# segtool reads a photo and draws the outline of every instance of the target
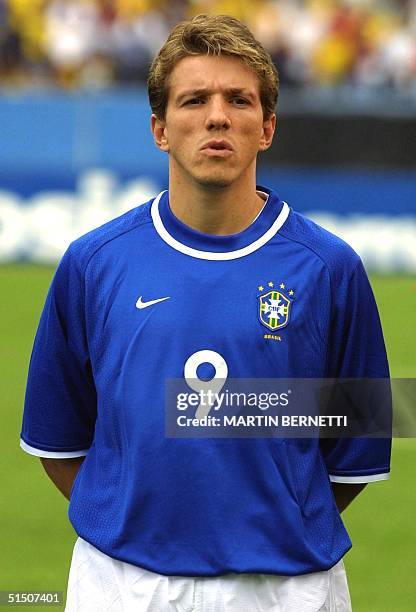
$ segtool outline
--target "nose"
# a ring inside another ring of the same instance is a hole
[[[206,119],[206,126],[208,130],[223,129],[228,129],[231,124],[230,119],[227,112],[227,103],[222,97],[212,96],[207,107],[208,112]]]

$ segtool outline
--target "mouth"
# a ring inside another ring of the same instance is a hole
[[[209,156],[223,157],[227,157],[233,153],[233,148],[229,142],[224,140],[212,140],[207,143],[201,147],[201,152]]]

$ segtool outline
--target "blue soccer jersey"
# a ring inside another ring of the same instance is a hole
[[[230,572],[250,572],[295,575],[331,568],[351,546],[333,497],[330,482],[366,482],[388,478],[391,442],[383,439],[334,439],[230,438],[178,439],[165,436],[165,383],[170,378],[184,378],[185,365],[203,350],[220,356],[229,378],[387,378],[387,359],[375,301],[359,256],[344,242],[289,208],[276,194],[260,187],[267,200],[261,213],[244,232],[228,236],[206,235],[185,226],[171,213],[167,192],[73,242],[63,257],[50,288],[37,332],[30,365],[21,440],[23,449],[37,456],[63,458],[86,455],[72,488],[69,515],[77,534],[111,557],[166,575],[214,576]]]

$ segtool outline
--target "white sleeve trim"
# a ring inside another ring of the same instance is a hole
[[[66,451],[59,452],[53,451],[48,451],[36,448],[29,445],[20,438],[20,447],[27,453],[38,457],[62,459],[80,457],[87,455],[88,450]]]
[[[388,480],[390,475],[389,473],[378,474],[357,476],[343,476],[329,475],[330,481],[337,483],[358,484],[362,483],[363,484],[377,481]]]

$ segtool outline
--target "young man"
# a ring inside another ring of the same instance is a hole
[[[183,439],[165,436],[165,388],[167,379],[215,379],[385,377],[389,372],[376,305],[359,257],[345,243],[293,211],[270,190],[256,187],[256,155],[270,146],[276,126],[277,74],[269,56],[244,25],[232,18],[200,16],[176,26],[152,65],[148,80],[155,144],[169,155],[169,191],[72,243],[61,261],[49,292],[34,345],[29,374],[21,444],[25,451],[41,457],[48,475],[70,500],[69,517],[79,537],[73,552],[66,610],[104,610],[287,611],[350,610],[350,603],[342,558],[351,545],[339,514],[368,482],[388,478],[390,446],[385,440],[242,438]]]

